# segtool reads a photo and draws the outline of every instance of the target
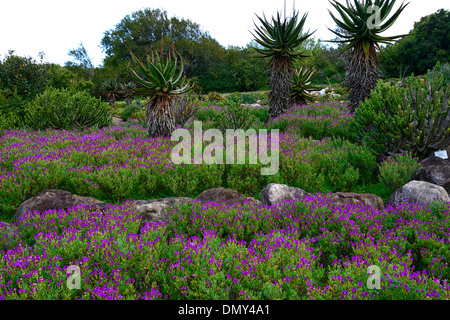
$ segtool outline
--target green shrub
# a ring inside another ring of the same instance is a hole
[[[394,192],[401,187],[411,181],[412,175],[417,169],[421,167],[419,163],[417,158],[414,158],[409,152],[404,154],[397,154],[387,158],[379,166],[380,173],[379,176],[379,180],[391,193]]]
[[[108,105],[100,100],[93,97],[87,92],[79,92],[73,93],[69,91],[56,89],[52,88],[48,88],[29,103],[27,104],[25,112],[25,124],[35,130],[43,130],[50,128],[61,130],[63,129],[70,130],[83,130],[89,127],[97,127],[99,128],[110,125],[112,119]]]
[[[28,58],[14,55],[14,51],[10,51],[3,61],[0,61],[0,89],[8,90],[26,99],[35,97],[35,95],[43,92],[51,76],[45,65],[39,64],[30,57]]]
[[[123,121],[127,121],[132,115],[133,114],[143,110],[143,107],[138,101],[134,100],[133,103],[125,107],[121,113],[120,116]]]
[[[207,98],[208,99],[210,103],[215,103],[220,102],[224,99],[221,94],[215,91],[212,91],[208,93]]]
[[[448,62],[442,64],[439,62],[437,62],[437,63],[433,69],[432,71],[433,73],[437,73],[440,75],[442,75],[444,80],[445,84],[450,84],[450,63]]]
[[[447,148],[450,143],[449,113],[448,102],[450,95],[450,86],[444,84],[443,77],[437,73],[431,74],[429,70],[424,79],[424,85],[422,86],[420,79],[416,79],[412,76],[406,80],[407,87],[402,88],[397,85],[393,86],[380,81],[372,92],[370,97],[357,109],[352,121],[349,126],[353,139],[361,143],[367,143],[381,159],[397,153],[403,153],[410,151],[421,160],[428,156],[431,152]]]
[[[231,129],[235,130],[239,129],[248,130],[256,122],[257,118],[250,113],[250,108],[242,106],[242,99],[235,97],[231,97],[224,100],[223,105],[221,108],[221,112],[217,120],[218,129],[219,129],[224,133],[227,129]]]

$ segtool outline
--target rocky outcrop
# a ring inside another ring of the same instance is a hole
[[[348,204],[348,203],[356,205],[366,205],[378,209],[382,209],[384,205],[383,200],[378,196],[372,194],[348,193],[339,192],[333,194],[331,198],[332,203],[337,206]]]
[[[449,195],[443,187],[427,182],[414,180],[407,184],[397,190],[388,200],[385,204],[400,204],[408,202],[411,203],[420,203],[424,204],[429,203],[436,199],[444,200],[442,201],[446,202],[450,202]]]
[[[237,191],[228,188],[224,188],[218,187],[220,188],[214,188],[208,189],[204,191],[193,200],[204,202],[221,203],[227,205],[235,204],[239,203],[241,204],[245,201],[250,199],[248,198]]]
[[[191,200],[190,198],[184,197],[173,197],[169,198],[165,198],[148,200],[135,200],[136,207],[139,213],[140,224],[138,234],[140,234],[142,229],[147,223],[158,222],[165,222],[172,223],[172,216],[174,213],[174,209],[178,203]]]
[[[271,206],[284,200],[296,200],[300,199],[309,194],[303,190],[299,188],[289,186],[281,184],[270,183],[262,190],[260,194],[260,198],[263,204]]]
[[[63,209],[67,209],[81,204],[90,206],[96,208],[101,209],[105,207],[106,203],[91,197],[79,196],[63,190],[43,190],[20,205],[16,211],[14,219],[14,223],[20,227],[22,219],[26,216],[28,211],[38,211],[42,213],[48,210],[54,209],[58,210]]]
[[[420,165],[421,163],[422,167],[418,169],[411,179],[419,181],[424,181],[443,187],[449,194],[450,190],[450,162],[448,159],[444,159],[434,156],[421,160]]]

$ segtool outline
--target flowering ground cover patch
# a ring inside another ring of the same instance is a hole
[[[332,206],[329,194],[318,194],[300,201],[288,201],[272,206],[252,206],[248,203],[231,206],[190,201],[181,204],[173,216],[173,224],[149,223],[138,233],[139,223],[137,210],[132,201],[108,206],[104,212],[89,210],[83,205],[67,210],[50,210],[44,213],[29,213],[20,232],[22,243],[12,244],[10,250],[4,251],[0,263],[0,299],[291,299],[449,299],[450,293],[449,276],[450,204],[432,204],[425,206],[410,204],[378,210],[360,205]],[[67,289],[67,267],[76,265],[80,268],[81,279],[80,289]],[[369,289],[367,268],[376,264],[381,270],[381,289]]]
[[[330,192],[359,190],[374,182],[375,157],[367,147],[353,144],[343,138],[342,128],[351,115],[342,113],[340,104],[332,103],[322,105],[332,117],[325,116],[318,105],[294,107],[291,115],[279,117],[290,124],[280,136],[280,165],[278,173],[272,176],[261,176],[261,164],[224,165],[173,165],[169,154],[176,143],[168,139],[149,139],[140,125],[125,125],[80,132],[48,130],[42,131],[8,130],[0,137],[0,222],[0,268],[0,299],[319,299],[449,299],[450,251],[449,204],[435,203],[427,205],[409,204],[377,210],[359,205],[335,207],[330,201]],[[314,194],[301,201],[289,201],[270,206],[247,204],[233,206],[187,201],[176,208],[173,217],[173,224],[149,223],[138,232],[140,224],[134,200],[181,196],[195,197],[206,189],[219,186],[228,187],[255,198],[269,182],[288,184]],[[93,197],[110,203],[101,213],[81,205],[67,210],[52,210],[42,213],[30,213],[14,240],[6,237],[7,222],[12,221],[18,205],[40,191],[48,188],[61,189],[80,195]],[[69,289],[67,282],[73,265],[80,269],[81,281],[79,289]],[[368,268],[375,266],[380,270],[381,289],[369,287]],[[316,140],[309,138],[308,128],[319,128],[321,133]]]
[[[293,105],[289,111],[275,118],[271,128],[277,128],[284,132],[292,132],[305,137],[312,137],[313,139],[320,140],[324,137],[348,137],[347,127],[354,114],[349,113],[345,103],[339,102],[318,102],[313,104],[303,105]]]
[[[271,176],[261,176],[260,172],[261,164],[231,165],[227,164],[211,165],[176,165],[171,162],[170,153],[177,142],[172,142],[169,138],[163,139],[145,138],[145,129],[138,125],[120,126],[80,132],[49,130],[43,132],[35,131],[11,130],[4,133],[0,140],[0,220],[8,222],[12,220],[15,211],[21,203],[40,191],[46,189],[61,189],[83,196],[89,196],[108,202],[119,203],[129,199],[150,199],[174,196],[185,196],[194,197],[209,188],[221,186],[234,189],[248,196],[258,198],[261,190],[270,182],[278,182],[301,188],[308,192],[348,191],[357,185],[371,180],[372,171],[376,166],[374,159],[367,148],[351,144],[344,140],[325,138],[318,142],[313,141],[295,133],[285,133],[280,135],[280,168],[278,174]]]

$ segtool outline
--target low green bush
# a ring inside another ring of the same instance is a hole
[[[414,158],[409,152],[404,154],[397,154],[389,157],[382,162],[379,166],[379,181],[392,193],[404,185],[411,181],[412,176],[417,169],[421,167],[420,163],[419,163],[417,158]]]
[[[380,81],[372,92],[370,97],[357,108],[353,119],[349,125],[349,129],[353,140],[362,143],[367,143],[376,153],[379,160],[397,153],[403,153],[410,151],[421,160],[428,156],[431,152],[447,148],[450,143],[450,132],[449,123],[450,117],[448,103],[450,96],[450,86],[445,84],[442,75],[428,71],[424,78],[424,85],[420,79],[416,79],[412,76],[406,80],[406,87],[401,87],[397,84],[393,86]]]
[[[120,112],[120,116],[123,121],[127,121],[133,114],[139,112],[143,110],[143,106],[137,101],[133,101],[133,103],[125,107],[121,113]]]
[[[60,130],[83,130],[89,127],[96,127],[101,128],[110,125],[112,118],[107,103],[93,97],[88,92],[73,92],[63,89],[48,88],[41,94],[35,97],[31,102],[27,104],[25,111],[25,125],[36,130],[44,130],[50,128]]]

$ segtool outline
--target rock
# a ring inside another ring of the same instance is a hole
[[[281,184],[270,183],[261,191],[260,196],[261,201],[262,200],[263,204],[271,206],[284,200],[298,200],[298,198],[302,198],[309,194],[302,189]]]
[[[400,204],[408,202],[411,203],[420,203],[424,204],[432,202],[435,199],[440,199],[446,202],[450,202],[450,198],[446,190],[442,187],[428,182],[414,180],[400,188],[392,195],[391,195],[386,204]]]
[[[242,203],[247,200],[247,197],[236,191],[228,188],[217,187],[219,188],[214,188],[208,189],[204,191],[193,200],[198,200],[204,202],[222,203],[226,205],[229,205],[237,203],[243,204]]]
[[[331,200],[333,204],[337,206],[344,205],[348,203],[357,205],[362,204],[360,205],[365,205],[381,210],[384,205],[383,200],[378,196],[372,194],[358,193],[349,193],[337,192],[332,195]]]
[[[330,89],[328,88],[329,87],[325,88],[319,91],[319,96],[322,96],[326,94],[326,90]]]
[[[191,198],[187,197],[168,197],[170,198],[165,198],[146,200],[135,200],[134,202],[138,207],[144,205],[153,204],[151,203],[158,202],[163,203],[171,207],[175,207],[176,204],[183,201],[187,201],[192,200]]]
[[[6,222],[0,222],[0,250],[9,250],[13,249],[13,244],[19,237],[17,233],[18,229],[14,224],[4,223]]]
[[[142,228],[146,223],[157,222],[164,222],[173,223],[171,218],[174,212],[173,210],[176,206],[177,202],[178,203],[185,201],[193,200],[187,197],[169,197],[171,198],[166,198],[146,200],[135,200],[134,202],[139,213],[140,223],[138,234],[140,234]]]
[[[107,204],[94,198],[90,197],[79,196],[63,190],[43,190],[31,198],[23,202],[16,211],[14,221],[17,226],[21,226],[21,221],[28,211],[38,211],[42,213],[48,210],[54,209],[58,210],[63,209],[67,209],[81,204],[90,206],[99,209],[104,208]]]
[[[425,181],[445,188],[447,192],[450,192],[449,179],[450,181],[450,161],[447,159],[443,159],[439,157],[433,156],[421,161],[422,167],[418,169],[415,173],[412,178],[414,180],[421,181]]]

